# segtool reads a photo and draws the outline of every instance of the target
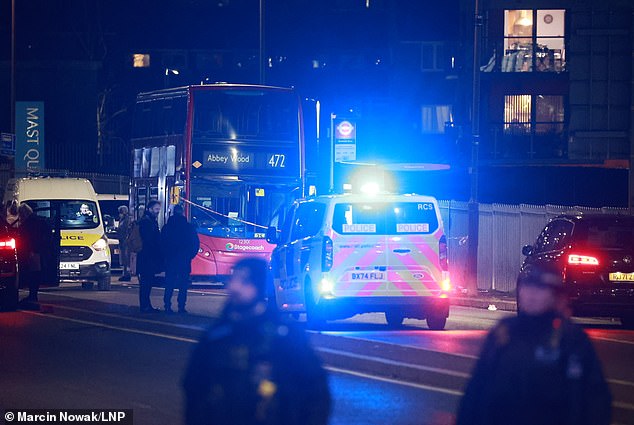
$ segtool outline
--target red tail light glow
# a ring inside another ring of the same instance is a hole
[[[568,264],[575,265],[579,265],[598,266],[599,262],[597,258],[593,256],[582,255],[576,254],[570,254],[568,257]]]
[[[16,246],[16,243],[14,238],[10,238],[12,239],[4,240],[0,240],[0,249],[10,249],[14,250]]]
[[[440,266],[443,271],[448,271],[448,257],[447,242],[446,237],[444,234],[439,240],[439,258]]]

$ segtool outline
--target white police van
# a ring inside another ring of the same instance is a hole
[[[400,326],[405,318],[425,319],[430,329],[444,329],[449,312],[449,295],[451,288],[448,268],[447,245],[438,204],[435,198],[421,195],[385,195],[375,196],[348,194],[342,195],[321,196],[295,202],[287,213],[281,229],[270,227],[267,232],[267,241],[277,244],[271,255],[270,299],[281,312],[306,313],[308,321],[317,323],[368,312],[383,312],[389,325]]]

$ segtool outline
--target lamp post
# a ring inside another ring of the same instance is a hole
[[[259,0],[259,65],[259,84],[265,84],[266,80],[265,75],[265,60],[266,62],[265,53],[265,0]]]
[[[15,75],[15,70],[16,66],[15,62],[15,0],[11,0],[11,48],[10,81],[10,122],[11,134],[15,134],[15,102],[16,98]]]
[[[469,169],[470,177],[470,196],[468,208],[468,237],[467,288],[470,293],[477,293],[478,263],[479,216],[478,194],[479,162],[480,124],[480,69],[479,65],[480,47],[480,37],[482,22],[482,17],[480,14],[480,5],[479,0],[475,0],[474,7],[473,63],[472,92],[471,125],[472,129],[471,160]]]

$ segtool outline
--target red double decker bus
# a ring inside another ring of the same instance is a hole
[[[201,247],[192,264],[192,275],[197,279],[205,277],[222,280],[230,274],[232,264],[240,257],[246,255],[268,258],[273,247],[265,241],[266,227],[277,223],[279,216],[289,203],[304,194],[306,166],[302,101],[292,88],[222,83],[218,84],[189,86],[143,93],[137,96],[132,139],[132,160],[130,204],[134,209],[154,198],[163,203],[163,212],[159,217],[159,226],[165,222],[173,205],[180,202],[184,203],[188,217],[198,230]]]

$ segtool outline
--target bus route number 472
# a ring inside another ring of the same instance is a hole
[[[285,155],[283,154],[272,154],[269,159],[268,164],[271,168],[284,168],[285,166]]]

